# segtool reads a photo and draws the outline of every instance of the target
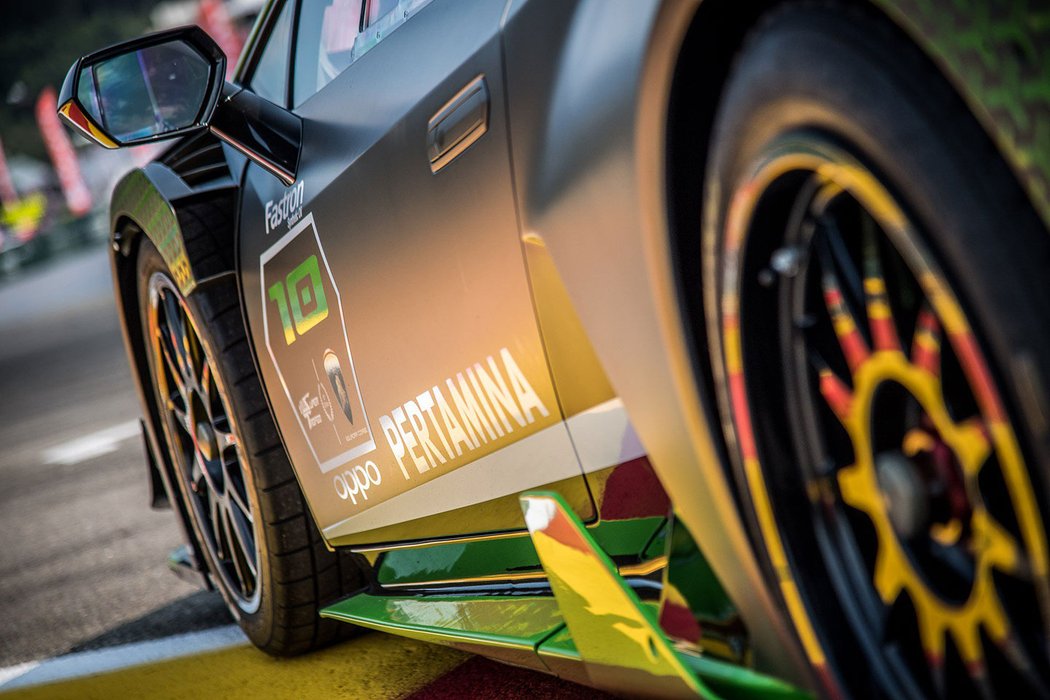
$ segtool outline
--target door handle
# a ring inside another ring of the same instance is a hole
[[[431,170],[434,173],[446,166],[486,133],[488,128],[489,110],[489,92],[484,75],[479,75],[462,89],[429,120],[428,129],[427,149]]]

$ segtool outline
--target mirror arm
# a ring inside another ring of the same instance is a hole
[[[225,82],[218,102],[207,126],[213,134],[280,179],[289,186],[295,183],[301,145],[302,123],[300,118],[284,109],[248,91]]]

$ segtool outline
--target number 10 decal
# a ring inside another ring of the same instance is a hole
[[[279,280],[268,288],[268,298],[277,303],[286,342],[290,346],[296,339],[297,335],[301,336],[328,317],[328,308],[316,254],[312,255],[287,275],[286,282]],[[291,291],[291,318],[289,314],[287,296]],[[313,310],[304,315],[303,308],[310,306],[313,301]],[[308,283],[300,285],[300,281]]]
[[[311,213],[261,255],[260,262],[264,335],[267,348],[287,398],[321,472],[328,472],[374,450],[375,444],[365,411],[352,359],[340,295],[326,258]]]

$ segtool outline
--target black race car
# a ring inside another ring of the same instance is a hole
[[[158,159],[122,180],[112,204],[113,275],[132,368],[139,383],[155,502],[171,503],[188,537],[184,562],[207,575],[255,645],[275,655],[306,652],[357,625],[442,642],[628,695],[1044,697],[1050,692],[1048,551],[1050,326],[1050,12],[1045,3],[929,0],[703,0],[274,0],[265,8],[230,83],[221,51],[197,28],[159,33],[87,56],[70,70],[59,111],[80,132],[109,148],[177,138]]]

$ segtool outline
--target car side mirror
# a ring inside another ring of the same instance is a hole
[[[110,149],[173,138],[208,126],[224,83],[226,58],[214,41],[199,27],[185,27],[157,33],[110,47],[83,57],[74,64],[65,78],[59,98],[59,113],[65,121],[90,140]]]

